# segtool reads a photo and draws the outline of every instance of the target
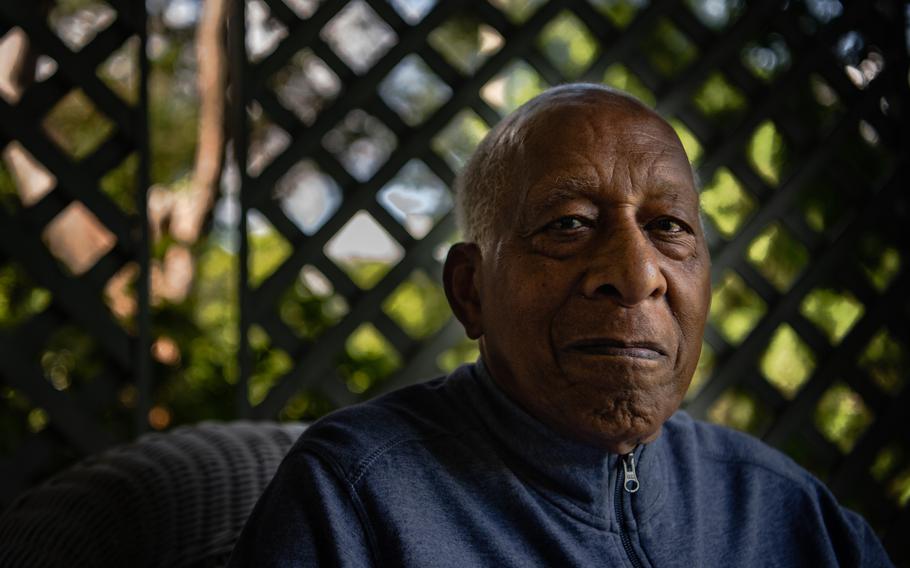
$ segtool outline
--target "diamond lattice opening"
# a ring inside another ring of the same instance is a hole
[[[395,10],[408,24],[413,25],[419,23],[435,6],[438,0],[388,0]]]
[[[616,63],[606,69],[603,79],[603,83],[631,94],[649,106],[654,107],[656,104],[656,98],[652,91],[648,89],[640,79],[626,67],[621,64]]]
[[[441,54],[447,61],[466,75],[473,74],[489,57],[500,49],[504,42],[502,37],[495,29],[484,23],[473,15],[462,13],[451,18],[431,32],[428,37],[428,41],[432,48]]]
[[[100,189],[117,204],[122,211],[131,214],[139,213],[136,207],[136,199],[137,175],[139,163],[139,157],[137,153],[133,153],[128,156],[116,167],[108,172],[100,181]]]
[[[534,69],[524,61],[519,60],[511,63],[481,88],[481,97],[503,116],[513,111],[526,102],[542,92],[547,88],[547,84]]]
[[[411,337],[415,339],[424,339],[442,327],[450,317],[449,307],[444,293],[440,286],[433,281],[421,270],[416,270],[387,297],[382,306],[383,311]]]
[[[405,57],[385,78],[379,85],[379,96],[409,125],[416,126],[425,120],[447,100],[451,97],[451,88],[431,71],[421,58],[413,54]]]
[[[800,313],[822,330],[832,344],[839,344],[849,331],[862,316],[865,310],[863,305],[849,291],[826,288],[816,288],[807,294],[803,299],[800,305]]]
[[[721,124],[730,128],[735,122],[746,110],[748,101],[739,89],[730,84],[728,80],[719,72],[713,72],[694,95],[693,102],[702,114],[716,124]]]
[[[363,74],[398,41],[397,34],[362,0],[355,0],[349,3],[332,18],[319,34],[332,49],[355,73]]]
[[[887,329],[883,328],[876,333],[865,347],[858,360],[859,367],[863,369],[877,386],[890,395],[895,395],[899,393],[905,384],[907,375],[910,370],[910,359],[904,346],[893,338]]]
[[[506,14],[506,15],[514,24],[521,24],[530,18],[546,0],[487,0],[494,6]]]
[[[306,160],[294,165],[276,184],[275,197],[280,200],[281,209],[304,234],[311,235],[318,231],[339,207],[342,201],[342,192],[332,177],[322,173],[313,162]]]
[[[731,270],[727,270],[712,292],[712,300],[709,315],[709,321],[731,345],[738,345],[744,340],[765,314],[766,310],[766,305],[759,295],[746,285],[738,275]]]
[[[708,411],[707,416],[711,422],[723,425],[758,436],[765,430],[771,418],[771,414],[767,407],[760,402],[755,396],[746,390],[734,387],[727,390],[714,402]]]
[[[483,120],[472,111],[466,109],[460,112],[431,140],[431,148],[446,161],[455,172],[459,171],[488,131],[489,127]]]
[[[684,124],[681,120],[674,118],[669,121],[674,129],[681,142],[689,160],[693,164],[697,164],[701,159],[703,151],[702,146],[698,139]]]
[[[787,163],[788,148],[783,137],[773,122],[768,120],[759,125],[754,132],[746,149],[747,158],[750,164],[766,183],[772,186],[779,185],[783,171]]]
[[[378,192],[377,197],[380,204],[399,221],[414,238],[423,238],[433,227],[453,206],[452,198],[445,184],[420,160],[410,160],[395,177]]]
[[[249,285],[255,288],[269,276],[291,255],[292,247],[288,242],[271,224],[261,213],[252,208],[247,215],[248,223],[249,255]]]
[[[822,434],[845,454],[851,451],[860,437],[872,422],[874,417],[858,394],[842,382],[838,382],[828,389],[821,398],[816,407],[814,418],[815,425]]]
[[[621,29],[627,27],[635,18],[640,10],[649,4],[651,0],[588,0],[592,5],[612,22],[617,27]]]
[[[11,195],[17,195],[25,207],[29,207],[37,203],[56,187],[57,183],[56,177],[51,173],[24,148],[18,141],[14,140],[7,145],[2,151],[2,163],[0,163],[0,194]],[[27,178],[27,183],[23,183],[19,180],[23,177]]]
[[[50,305],[52,298],[50,291],[44,288],[37,286],[25,270],[18,263],[0,264],[0,329],[12,329],[29,319],[34,315],[42,312]]]
[[[813,353],[794,330],[788,324],[783,324],[778,327],[760,361],[760,368],[763,375],[785,398],[792,399],[808,379],[815,367],[815,358]]]
[[[778,223],[773,223],[764,229],[749,245],[747,251],[747,259],[779,292],[783,293],[787,291],[808,263],[809,259],[809,254],[805,247]]]
[[[338,368],[350,391],[357,394],[364,393],[400,368],[402,363],[400,355],[382,334],[375,327],[368,323],[363,323],[347,339],[343,356]]]
[[[345,298],[335,292],[329,279],[313,266],[305,265],[301,270],[293,286],[289,288],[279,301],[279,313],[281,318],[299,337],[312,340],[322,335],[326,330],[335,325],[349,312],[349,306]]]
[[[309,49],[303,49],[296,53],[285,66],[270,77],[268,84],[283,105],[290,110],[306,125],[312,125],[320,111],[325,108],[330,101],[334,100],[341,88],[341,81],[327,65]]]
[[[875,289],[880,293],[886,291],[900,271],[902,264],[902,259],[899,251],[887,239],[876,233],[865,234],[860,240],[857,251],[862,272]]]
[[[282,0],[285,4],[289,6],[300,19],[308,19],[314,14],[322,2],[322,0]]]
[[[261,0],[246,0],[246,29],[245,33],[246,49],[250,61],[255,63],[264,59],[275,50],[278,45],[288,34],[287,28],[279,22],[276,18],[272,17],[267,4]]]
[[[42,123],[45,130],[51,139],[60,147],[76,160],[80,159],[92,153],[114,130],[114,125],[109,119],[99,112],[92,102],[82,91],[77,89],[72,91],[61,99],[45,117]]]
[[[661,18],[647,39],[641,44],[644,52],[652,66],[664,77],[672,77],[678,74],[692,63],[698,55],[698,50],[694,43],[669,20],[665,18]]]
[[[135,36],[125,41],[122,46],[110,55],[98,68],[97,73],[100,79],[127,103],[134,104],[138,102],[139,96],[139,38]]]
[[[88,271],[102,257],[114,248],[117,239],[81,201],[73,201],[48,223],[42,232],[42,237],[50,252],[66,266],[71,273],[78,276]]]
[[[400,261],[404,254],[403,249],[374,218],[364,211],[358,211],[325,246],[325,254],[348,275],[355,284],[363,289],[369,289],[379,282],[392,267]]]
[[[564,11],[546,25],[537,39],[538,46],[554,66],[568,79],[576,79],[583,73],[600,52],[599,43],[592,35],[587,27],[572,12]]]
[[[248,172],[253,176],[260,174],[277,156],[287,148],[290,143],[291,137],[287,132],[271,121],[258,103],[254,102],[247,109],[249,128]]]
[[[702,209],[722,236],[728,239],[735,235],[746,221],[753,213],[756,207],[755,199],[741,185],[727,168],[718,168],[713,179],[700,194],[700,202]]]
[[[359,181],[367,181],[384,164],[397,145],[396,136],[378,119],[359,109],[355,109],[348,113],[344,119],[323,137],[323,146],[335,155],[350,174]]]
[[[62,0],[54,3],[48,17],[50,27],[63,43],[73,51],[78,52],[102,31],[111,25],[117,16],[115,10],[108,4],[93,0]]]

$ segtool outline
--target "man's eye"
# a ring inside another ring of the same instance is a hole
[[[566,216],[555,220],[547,225],[547,229],[558,231],[571,231],[580,229],[585,226],[585,223],[577,217],[571,216]]]
[[[670,218],[664,217],[654,221],[649,225],[652,229],[666,233],[674,234],[681,233],[690,232],[689,227],[680,221]]]

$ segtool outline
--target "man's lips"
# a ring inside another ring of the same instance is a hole
[[[630,341],[607,338],[595,338],[576,341],[569,344],[567,350],[588,355],[597,355],[623,357],[654,360],[667,356],[665,349],[656,343],[645,341]]]

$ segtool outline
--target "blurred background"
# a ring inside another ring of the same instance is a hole
[[[842,502],[866,515],[898,562],[908,562],[910,479],[908,247],[908,4],[902,1],[794,0],[475,0],[145,0],[3,0],[0,14],[0,510],[17,494],[79,459],[144,433],[211,419],[312,420],[336,408],[448,371],[478,355],[449,311],[440,285],[441,261],[458,236],[452,216],[452,181],[477,143],[500,118],[550,85],[577,80],[603,83],[629,91],[665,115],[676,129],[702,181],[701,197],[713,259],[713,301],[703,354],[685,406],[698,417],[745,430],[782,449],[829,484]]]

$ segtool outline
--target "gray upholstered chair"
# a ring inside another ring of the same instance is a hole
[[[108,566],[141,567],[221,566],[225,563],[247,517],[284,455],[306,426],[299,424],[234,422],[203,424],[178,428],[171,432],[147,434],[134,443],[119,446],[82,461],[19,497],[0,517],[0,567]]]

